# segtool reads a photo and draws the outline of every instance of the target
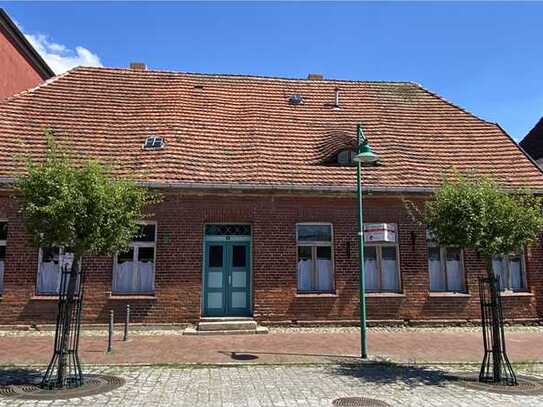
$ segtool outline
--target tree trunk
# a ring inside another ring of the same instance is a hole
[[[501,338],[501,326],[502,322],[500,317],[499,308],[499,283],[493,272],[492,265],[492,259],[487,259],[487,271],[490,282],[490,289],[492,308],[492,337],[493,377],[495,383],[501,383],[501,353],[502,349]]]
[[[78,352],[81,306],[82,306],[84,277],[81,271],[81,255],[75,254],[73,260],[70,270],[63,269],[61,275],[61,282],[59,292],[58,312],[54,348],[54,354],[49,365],[46,373],[42,381],[42,386],[48,388],[55,388],[74,387],[82,384],[82,374],[78,356]]]
[[[506,351],[502,312],[500,294],[500,283],[499,278],[494,275],[492,268],[492,258],[487,259],[487,278],[482,277],[479,284],[481,308],[481,320],[483,332],[484,357],[481,366],[479,377],[479,381],[497,384],[517,385],[516,376],[509,361]]]

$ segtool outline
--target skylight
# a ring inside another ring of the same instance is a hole
[[[151,137],[147,137],[143,146],[143,149],[159,149],[164,147],[165,145],[164,138],[162,137],[150,136]]]

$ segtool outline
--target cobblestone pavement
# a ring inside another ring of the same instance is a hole
[[[368,327],[368,332],[372,333],[396,333],[400,332],[415,333],[465,333],[474,332],[479,333],[482,328],[478,325],[471,326],[453,326],[431,327],[393,326],[372,327]],[[323,334],[332,333],[358,333],[361,328],[354,326],[332,326],[326,327],[322,326],[320,327],[270,327],[269,332],[273,334],[284,334],[317,333]],[[5,328],[0,328],[0,337],[53,337],[55,333],[54,327],[48,325],[47,329],[35,329],[28,327],[24,329]],[[170,329],[164,329],[149,327],[131,327],[130,336],[178,336],[183,335],[185,327],[173,327]],[[530,326],[516,325],[505,326],[506,333],[510,332],[527,333],[539,333],[543,334],[543,326],[537,325]],[[106,325],[89,329],[83,326],[81,332],[81,336],[94,336],[103,337],[108,335]],[[116,332],[122,332],[124,325],[116,323],[115,328]]]
[[[107,407],[126,406],[134,407],[145,406],[215,406],[226,407],[243,406],[247,407],[278,406],[288,407],[313,406],[331,406],[333,400],[339,397],[354,396],[369,397],[382,400],[393,406],[470,406],[522,406],[526,407],[543,405],[543,396],[534,397],[501,395],[462,388],[447,381],[445,368],[402,367],[394,365],[367,365],[340,364],[321,366],[252,366],[193,368],[151,367],[109,368],[91,368],[90,372],[123,376],[127,381],[126,385],[109,393],[77,399],[50,401],[24,401],[0,397],[0,406],[80,406]],[[0,381],[5,381],[10,369],[0,372]],[[532,372],[532,376],[543,378],[543,374]]]

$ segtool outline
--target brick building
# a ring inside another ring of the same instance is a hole
[[[4,10],[0,8],[0,100],[37,85],[42,82],[54,76],[53,72],[20,31]]]
[[[260,321],[288,322],[313,321],[355,321],[358,316],[358,267],[356,230],[355,169],[351,162],[356,124],[361,122],[375,152],[381,157],[380,165],[363,170],[368,312],[369,320],[466,320],[479,318],[478,277],[484,273],[484,261],[469,251],[435,246],[424,227],[412,221],[405,209],[405,198],[420,203],[429,198],[445,171],[454,168],[492,176],[508,187],[527,187],[537,192],[543,191],[543,175],[499,126],[480,119],[414,83],[325,80],[312,74],[307,80],[149,71],[137,69],[77,68],[0,105],[0,174],[4,187],[0,200],[0,264],[3,270],[0,324],[49,323],[54,316],[59,267],[64,257],[63,248],[35,248],[29,243],[17,211],[17,196],[9,185],[21,170],[22,162],[14,157],[20,152],[39,159],[45,148],[43,130],[50,127],[59,143],[69,144],[81,159],[94,157],[111,164],[116,174],[133,179],[162,193],[165,199],[148,211],[152,215],[142,226],[143,235],[132,243],[130,250],[113,257],[85,258],[88,274],[84,315],[86,322],[104,322],[110,309],[131,305],[135,322],[178,323],[197,320],[202,316],[251,316]],[[503,296],[507,319],[539,320],[543,314],[543,267],[540,243],[521,252],[493,259],[494,269],[506,281]]]
[[[519,144],[534,161],[541,167],[543,164],[543,116]]]

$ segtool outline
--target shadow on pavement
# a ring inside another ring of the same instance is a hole
[[[0,368],[0,386],[14,385],[27,384],[36,384],[40,383],[44,372],[29,368],[22,368],[14,367],[12,368]]]
[[[453,375],[449,372],[444,371],[440,369],[421,366],[403,365],[390,362],[358,362],[344,361],[332,366],[328,367],[328,373],[336,375],[348,376],[353,377],[365,382],[384,384],[399,384],[414,387],[422,385],[440,385],[454,380]]]

